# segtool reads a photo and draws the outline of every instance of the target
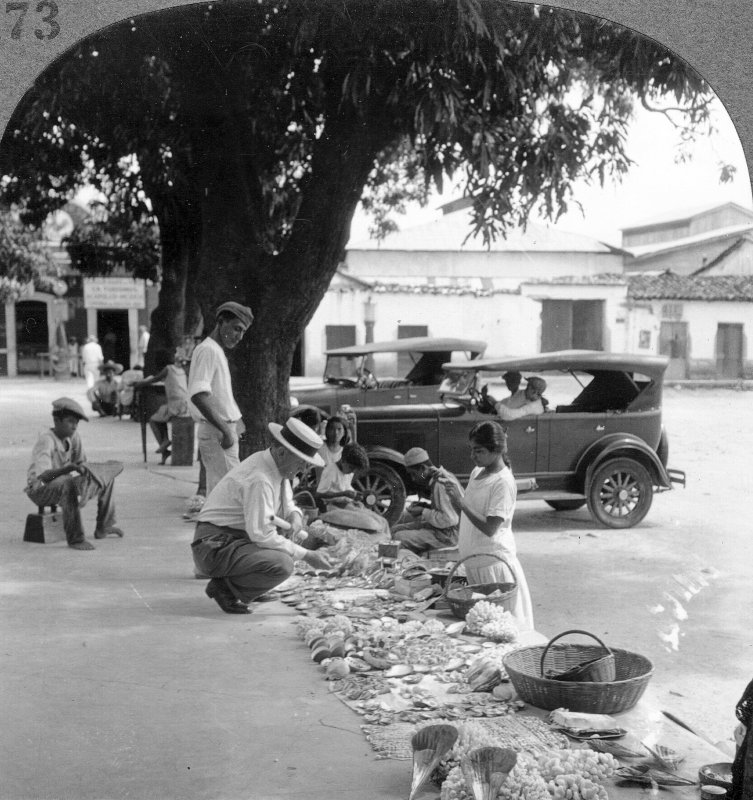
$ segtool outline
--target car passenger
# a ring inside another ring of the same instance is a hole
[[[542,377],[534,376],[527,379],[525,391],[519,391],[510,397],[495,403],[495,410],[502,421],[509,421],[523,417],[543,414],[545,410],[545,402],[542,396],[547,386],[546,382]]]

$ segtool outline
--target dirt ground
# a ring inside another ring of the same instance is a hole
[[[749,469],[753,432],[750,420],[753,392],[724,389],[665,388],[664,417],[670,444],[669,466],[687,471],[687,486],[656,496],[647,518],[635,529],[619,531],[595,527],[585,509],[557,514],[540,503],[519,503],[514,526],[520,554],[534,598],[537,628],[550,637],[572,628],[587,629],[614,646],[642,653],[655,663],[652,685],[663,707],[714,742],[728,738],[735,724],[734,705],[753,674],[753,644],[751,640],[753,557],[749,500],[753,489]]]

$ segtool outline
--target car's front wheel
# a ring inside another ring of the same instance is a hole
[[[587,491],[588,505],[591,514],[603,525],[613,528],[627,528],[638,524],[646,515],[651,507],[653,496],[653,483],[650,473],[641,463],[629,458],[616,458],[603,463],[594,473]]]
[[[372,460],[369,469],[354,479],[351,487],[361,495],[361,499],[367,507],[383,516],[390,525],[394,525],[400,517],[405,507],[406,491],[402,478],[393,468],[386,464]]]

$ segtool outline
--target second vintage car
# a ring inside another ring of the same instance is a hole
[[[506,393],[501,377],[505,371],[521,371],[524,381],[535,374],[547,380],[547,412],[502,423],[506,429],[514,473],[518,482],[533,490],[519,493],[519,500],[538,499],[546,501],[554,510],[571,510],[586,505],[595,520],[610,528],[627,528],[638,524],[650,510],[654,494],[685,483],[685,472],[668,468],[668,439],[662,423],[662,381],[668,362],[667,358],[591,351],[558,351],[522,358],[479,359],[444,363],[445,377],[437,392],[436,402],[404,403],[357,408],[357,439],[369,452],[372,470],[354,481],[354,486],[393,524],[402,511],[406,496],[414,491],[404,467],[402,453],[415,446],[425,447],[434,463],[444,466],[465,482],[471,470],[467,437],[473,425],[485,419],[499,419],[487,396],[500,400]]]
[[[298,388],[291,393],[291,406],[312,406],[332,416],[343,404],[358,408],[389,405],[433,402],[438,398],[437,391],[444,376],[443,363],[455,358],[473,359],[485,353],[486,343],[482,341],[458,338],[411,337],[342,347],[325,351],[326,360],[322,384]]]

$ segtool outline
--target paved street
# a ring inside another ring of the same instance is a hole
[[[355,779],[376,798],[406,797],[406,763],[377,760],[360,733],[358,717],[327,693],[327,685],[309,659],[307,649],[291,635],[291,611],[277,603],[260,604],[251,618],[227,617],[203,596],[203,583],[193,578],[188,546],[192,531],[180,515],[196,484],[197,467],[160,467],[150,439],[149,465],[142,464],[139,426],[129,420],[97,419],[80,427],[91,459],[121,458],[127,467],[116,483],[119,518],[127,538],[97,541],[94,553],[75,552],[63,544],[37,545],[22,543],[24,518],[33,508],[21,489],[36,431],[48,425],[51,399],[66,393],[85,405],[83,382],[57,383],[32,379],[0,379],[0,494],[3,512],[0,541],[3,606],[0,719],[0,797],[9,800],[52,798],[308,798],[352,798]],[[571,627],[589,629],[612,645],[641,652],[655,662],[650,698],[714,741],[730,736],[735,701],[753,674],[753,654],[750,641],[752,550],[747,504],[751,483],[746,471],[753,440],[748,420],[752,394],[727,390],[670,390],[666,391],[666,421],[670,436],[670,465],[688,471],[688,488],[658,496],[646,520],[636,530],[614,531],[593,527],[585,510],[557,514],[541,503],[519,504],[514,527],[533,596],[538,630],[550,637]],[[85,509],[85,522],[91,531],[94,509]]]

